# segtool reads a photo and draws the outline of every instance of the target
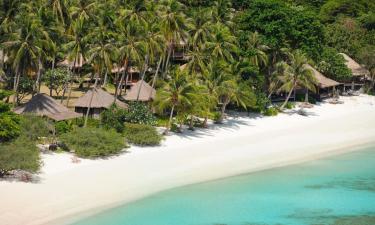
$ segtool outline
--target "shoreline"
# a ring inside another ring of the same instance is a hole
[[[41,182],[36,184],[28,184],[12,182],[0,182],[0,221],[5,221],[5,225],[67,224],[108,209],[116,207],[168,189],[265,170],[304,162],[357,150],[359,146],[375,144],[375,97],[362,95],[358,97],[342,97],[345,103],[341,105],[321,104],[306,110],[310,116],[304,117],[291,112],[274,117],[246,117],[230,118],[223,126],[215,126],[207,130],[201,129],[183,134],[170,136],[160,147],[148,148],[132,147],[129,153],[106,160],[83,160],[79,165],[71,165],[69,155],[52,154],[44,157],[45,164],[41,176]]]
[[[69,215],[69,218],[63,218],[53,221],[53,223],[49,222],[40,225],[71,225],[75,223],[95,215],[99,214],[130,204],[135,203],[149,197],[163,192],[172,190],[177,188],[188,187],[192,185],[196,185],[208,182],[212,182],[240,176],[244,176],[264,171],[273,170],[280,168],[287,167],[313,161],[332,157],[342,155],[349,154],[354,152],[366,150],[366,148],[373,147],[375,146],[375,141],[370,142],[351,146],[343,148],[338,148],[330,151],[326,151],[324,154],[308,157],[299,161],[293,161],[281,163],[277,165],[273,165],[272,167],[259,168],[255,168],[252,170],[241,173],[236,174],[223,177],[219,177],[215,179],[210,179],[175,187],[170,188],[155,192],[127,201],[122,201],[98,208],[94,208],[86,210],[73,215]]]

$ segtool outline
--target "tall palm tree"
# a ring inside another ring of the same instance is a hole
[[[217,122],[222,123],[223,122],[226,109],[229,103],[233,102],[240,106],[246,108],[254,104],[254,96],[253,92],[249,86],[244,83],[239,81],[238,78],[234,74],[233,68],[229,64],[222,60],[220,61],[214,61],[209,64],[206,71],[203,74],[203,79],[208,91],[207,94],[215,98],[215,103],[221,105],[220,116]]]
[[[261,38],[258,32],[253,32],[255,33],[250,33],[248,38],[245,43],[245,46],[247,50],[249,61],[254,65],[260,68],[262,66],[266,66],[268,63],[268,57],[266,51],[270,49],[268,46],[263,44],[261,40]]]
[[[33,13],[34,9],[31,4],[25,4],[27,3],[21,5],[21,13],[16,16],[16,27],[14,32],[8,34],[5,41],[2,44],[8,53],[12,63],[12,67],[14,71],[13,90],[16,93],[13,97],[13,103],[17,104],[18,88],[21,74],[26,75],[40,70],[41,65],[40,61],[43,54],[43,46],[48,38],[48,33],[44,31],[39,18]]]
[[[288,91],[287,97],[281,107],[282,110],[285,107],[289,100],[292,94],[295,90],[297,86],[308,89],[308,90],[315,91],[315,86],[317,82],[316,78],[315,78],[312,70],[307,65],[308,61],[305,55],[300,51],[298,50],[288,55],[288,61],[286,62],[283,61],[278,63],[277,65],[280,69],[278,70],[282,71],[281,75],[279,78],[282,83],[280,90]]]
[[[170,109],[169,119],[165,133],[166,135],[169,131],[171,126],[173,116],[175,111],[180,112],[183,108],[188,106],[193,105],[192,96],[197,94],[195,90],[194,83],[189,81],[188,75],[186,71],[182,71],[177,68],[173,70],[168,81],[163,81],[162,87],[158,90],[156,98],[154,104],[157,107],[161,110]]]
[[[209,53],[214,59],[218,59],[218,60],[222,59],[226,61],[233,61],[233,55],[237,53],[238,53],[238,48],[236,44],[236,37],[233,35],[228,27],[220,23],[216,23],[216,24],[212,26],[212,35],[210,39],[206,44],[206,48]]]
[[[159,18],[160,28],[164,36],[166,43],[166,58],[164,64],[164,77],[168,71],[170,59],[173,50],[175,46],[181,42],[186,42],[188,35],[187,30],[192,26],[191,21],[184,13],[185,5],[176,0],[162,0],[159,5],[157,11],[158,9],[158,14]]]

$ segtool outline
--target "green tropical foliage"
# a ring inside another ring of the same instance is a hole
[[[155,146],[159,145],[163,138],[162,137],[158,132],[155,127],[149,125],[143,124],[136,124],[126,123],[125,128],[125,132],[124,132],[126,140],[130,143],[133,144],[141,146]]]
[[[69,149],[74,152],[77,156],[85,158],[91,158],[106,157],[118,154],[123,151],[126,146],[125,140],[122,135],[113,130],[106,130],[99,128],[77,128],[71,132],[61,135],[60,139]]]

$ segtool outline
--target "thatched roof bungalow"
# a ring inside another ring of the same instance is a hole
[[[14,112],[18,114],[27,114],[25,113],[35,114],[39,116],[44,116],[56,121],[59,121],[72,119],[76,118],[81,117],[81,115],[75,112],[71,111],[51,97],[45,94],[37,94],[29,101],[24,105],[16,108]]]
[[[108,109],[114,102],[114,96],[100,88],[95,88],[93,89],[92,89],[87,92],[75,102],[75,112],[85,115],[91,102],[90,116],[94,117],[95,118],[99,118],[100,113],[106,109]],[[127,109],[128,105],[118,100],[116,100],[115,104],[120,108]]]
[[[346,62],[347,67],[351,70],[354,77],[362,77],[369,76],[370,72],[364,67],[362,66],[350,57],[344,53],[340,53],[344,58]]]
[[[148,102],[153,100],[154,99],[155,99],[156,94],[156,90],[149,85],[149,84],[144,81],[140,80],[142,81],[139,81],[132,86],[129,91],[125,94],[124,99],[128,101],[137,101]]]
[[[341,85],[342,84],[329,78],[325,76],[320,72],[310,65],[306,65],[313,73],[314,76],[317,82],[316,89],[315,97],[319,100],[329,97],[331,97],[335,94],[336,88],[337,87]]]

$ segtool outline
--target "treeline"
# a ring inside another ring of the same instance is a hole
[[[315,80],[289,74],[297,67],[306,63],[312,64],[327,76],[339,81],[351,80],[351,71],[345,66],[343,57],[337,53],[344,52],[354,57],[374,73],[374,3],[368,1],[326,0],[309,1],[299,0],[232,0],[203,1],[193,0],[162,0],[158,1],[140,0],[39,0],[26,2],[18,0],[0,0],[0,31],[1,67],[3,88],[14,91],[13,103],[17,104],[25,94],[38,93],[43,82],[58,93],[64,93],[72,87],[72,80],[82,79],[87,73],[100,79],[101,85],[114,84],[118,96],[118,84],[127,77],[127,68],[136,66],[141,71],[142,79],[149,81],[158,89],[157,104],[161,111],[166,109],[182,118],[191,115],[207,118],[218,112],[218,121],[222,121],[225,110],[228,105],[236,105],[260,111],[266,111],[271,94],[282,91],[289,93],[298,85],[310,89],[314,84]],[[69,58],[73,64],[71,74],[55,70],[57,63]],[[183,52],[186,65],[182,71],[180,65],[173,60],[173,53],[178,50]],[[115,68],[125,68],[122,73],[111,73]],[[87,64],[81,69],[73,69],[83,61]]]

